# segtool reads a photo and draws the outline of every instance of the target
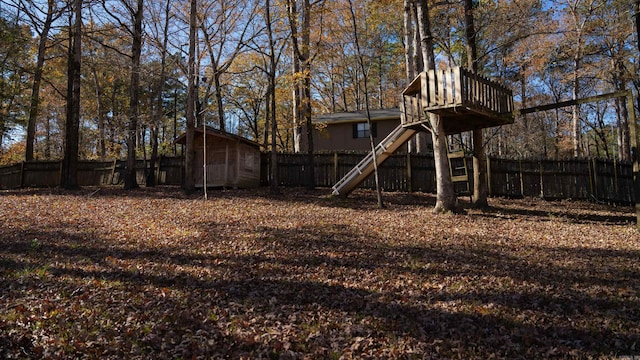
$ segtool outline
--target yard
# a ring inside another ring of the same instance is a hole
[[[490,211],[469,210],[463,215],[431,215],[434,197],[428,194],[386,193],[387,209],[377,210],[374,192],[358,190],[347,200],[328,197],[329,190],[284,189],[282,195],[272,196],[265,190],[211,191],[207,202],[196,196],[186,196],[177,188],[140,189],[135,191],[89,188],[74,193],[57,190],[0,191],[0,358],[364,358],[609,358],[625,355],[640,355],[640,233],[636,231],[634,209],[570,201],[550,202],[529,198],[520,200],[490,199]]]

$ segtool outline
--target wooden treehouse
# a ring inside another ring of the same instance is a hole
[[[478,75],[461,67],[455,67],[442,70],[431,70],[420,73],[402,93],[402,126],[406,128],[413,128],[419,131],[430,125],[427,113],[435,113],[442,119],[446,135],[450,135],[472,130],[504,125],[513,123],[513,113],[514,109],[512,91],[500,84]]]
[[[412,138],[416,132],[430,130],[430,124],[427,114],[432,113],[438,114],[444,125],[445,135],[450,135],[472,130],[504,125],[513,123],[513,104],[512,91],[498,83],[477,75],[461,67],[455,67],[443,70],[422,72],[402,93],[401,114],[401,124],[377,145],[374,152],[370,153],[333,186],[333,195],[346,196],[370,175],[374,170],[374,158],[378,165],[382,163],[403,144]],[[464,181],[468,180],[465,164]]]

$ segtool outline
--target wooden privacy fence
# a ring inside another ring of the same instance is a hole
[[[54,187],[60,184],[61,161],[30,161],[8,166],[0,167],[0,189],[8,189],[27,187]],[[115,185],[123,183],[126,161],[122,160],[106,161],[95,161],[85,160],[78,163],[78,185],[83,186]],[[157,184],[168,185],[181,185],[183,181],[183,158],[161,157],[155,167]],[[145,184],[145,174],[149,165],[148,161],[138,160],[136,166],[137,183]]]
[[[489,180],[489,191],[491,196],[518,197],[541,197],[547,199],[576,199],[627,204],[635,203],[632,167],[631,163],[620,163],[612,160],[590,159],[550,160],[521,160],[489,158],[487,167]],[[384,191],[415,191],[436,192],[435,171],[435,163],[432,155],[395,154],[379,167],[379,179]],[[319,187],[331,187],[361,160],[365,153],[351,153],[324,153],[315,155],[315,184]],[[305,175],[308,171],[306,154],[280,154],[278,158],[278,177],[280,186],[305,186]],[[269,183],[269,156],[262,156],[262,184]],[[372,175],[360,186],[366,188],[375,188],[375,183]],[[472,161],[470,158],[466,160],[469,167],[469,177],[472,183],[473,175]]]
[[[608,160],[590,159],[550,160],[523,160],[488,158],[489,191],[491,196],[518,197],[542,197],[548,199],[577,199],[627,204],[635,203],[632,164]],[[432,192],[436,191],[434,159],[432,155],[394,154],[379,167],[380,183],[385,191],[413,191]],[[27,187],[54,187],[59,185],[61,161],[38,161],[0,167],[0,189]],[[344,152],[340,153],[323,153],[315,155],[315,184],[319,187],[331,187],[360,161],[365,153]],[[126,161],[111,161],[80,161],[78,179],[80,186],[122,185]],[[278,178],[281,186],[304,186],[307,170],[307,154],[278,154]],[[161,157],[155,170],[158,185],[182,185],[184,176],[184,158]],[[263,154],[261,164],[261,182],[266,185],[270,178],[269,154]],[[139,184],[145,184],[145,169],[149,164],[143,160],[138,160],[136,164],[137,179]],[[374,178],[370,176],[360,187],[375,188]],[[469,179],[473,178],[472,160],[468,159]]]

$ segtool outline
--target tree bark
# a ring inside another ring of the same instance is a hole
[[[193,192],[195,188],[194,168],[195,168],[194,140],[195,132],[195,110],[196,92],[195,75],[196,77],[195,60],[196,56],[195,52],[196,46],[195,42],[197,25],[197,0],[190,0],[190,20],[189,43],[189,47],[187,77],[188,88],[187,93],[186,116],[186,136],[185,163],[185,175],[184,188],[186,192]]]
[[[40,99],[39,95],[41,82],[42,80],[48,36],[54,19],[54,11],[56,11],[56,2],[53,0],[47,0],[47,13],[40,36],[36,65],[32,87],[32,91],[30,103],[29,115],[27,127],[25,151],[25,161],[31,161],[34,157],[34,148],[36,124],[37,118],[39,114],[39,109]]]
[[[310,23],[311,19],[311,4],[310,0],[303,0],[302,38],[302,50],[303,80],[302,101],[304,118],[306,130],[307,148],[307,189],[315,189],[315,168],[313,134],[312,112],[311,99],[311,48],[310,37],[311,27]]]
[[[270,168],[271,173],[270,184],[270,189],[272,193],[279,193],[278,187],[279,183],[278,174],[278,158],[276,138],[277,131],[276,110],[276,74],[277,70],[276,63],[275,45],[273,36],[270,4],[270,0],[265,0],[265,17],[269,47],[269,52],[268,57],[269,61],[268,74],[268,92],[266,108],[267,108],[266,121],[265,125],[271,123],[271,135]]]
[[[300,51],[298,41],[298,19],[299,15],[296,0],[288,0],[288,16],[291,33],[292,47],[292,62],[293,78],[292,101],[292,115],[293,137],[294,152],[299,153],[303,151],[303,134],[301,120],[301,91],[300,78],[301,74],[300,61]]]
[[[77,178],[78,166],[80,103],[81,61],[82,15],[82,0],[74,0],[74,23],[70,29],[68,67],[67,102],[65,133],[65,151],[62,163],[60,186],[67,189],[76,189],[79,187]]]
[[[432,113],[428,113],[429,119],[431,126],[435,161],[437,189],[436,204],[434,208],[434,212],[438,213],[459,211],[456,196],[450,174],[447,145],[443,122],[438,115]],[[425,65],[425,69],[435,69],[435,57],[433,49],[433,39],[430,27],[429,10],[427,0],[417,0],[418,25],[420,33],[423,60]]]
[[[98,149],[97,147],[98,157],[102,160],[104,160],[106,156],[106,143],[105,120],[105,115],[104,106],[102,98],[103,96],[103,92],[102,87],[99,80],[96,67],[92,66],[91,72],[93,77],[95,94],[96,98],[98,122]]]
[[[362,72],[364,86],[364,93],[365,107],[367,119],[367,124],[369,131],[369,138],[372,155],[373,164],[378,206],[380,208],[384,208],[384,205],[382,197],[382,192],[379,180],[377,157],[373,134],[369,100],[368,83],[368,77],[364,61],[364,57],[361,50],[359,42],[359,35],[357,26],[355,10],[353,5],[353,1],[349,0],[349,4],[352,18],[352,24],[355,43],[357,52],[358,62]]]
[[[127,148],[127,164],[124,182],[124,189],[134,189],[139,187],[136,177],[136,135],[138,128],[139,105],[140,83],[140,66],[143,36],[142,30],[143,10],[143,0],[137,0],[137,8],[132,14],[133,30],[131,61],[131,71],[129,121],[128,127]]]
[[[479,208],[484,208],[488,206],[488,202],[487,165],[483,133],[483,129],[472,129],[473,147],[473,177],[474,183],[473,189],[472,206]],[[467,66],[476,74],[478,74],[477,43],[476,37],[477,35],[475,28],[473,13],[473,0],[464,0],[465,20],[465,28],[467,55]]]
[[[158,160],[158,141],[159,129],[164,113],[163,105],[164,91],[166,79],[166,59],[168,40],[168,32],[170,13],[170,0],[167,0],[165,4],[165,20],[163,28],[163,36],[161,48],[161,64],[160,75],[156,91],[156,96],[151,127],[151,144],[152,150],[150,162],[150,169],[147,174],[146,179],[146,187],[154,187],[157,183],[155,168]]]
[[[215,71],[213,75],[215,88],[215,95],[218,119],[219,123],[219,127],[221,131],[226,132],[226,123],[224,109],[222,89],[220,78],[221,74],[219,71]]]

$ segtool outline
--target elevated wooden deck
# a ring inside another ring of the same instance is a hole
[[[498,83],[477,75],[461,67],[455,67],[444,70],[422,72],[403,92],[402,113],[402,123],[403,127],[419,129],[429,124],[426,112],[431,112],[439,115],[443,119],[446,134],[449,135],[471,130],[492,127],[513,123],[513,98],[511,90]]]

